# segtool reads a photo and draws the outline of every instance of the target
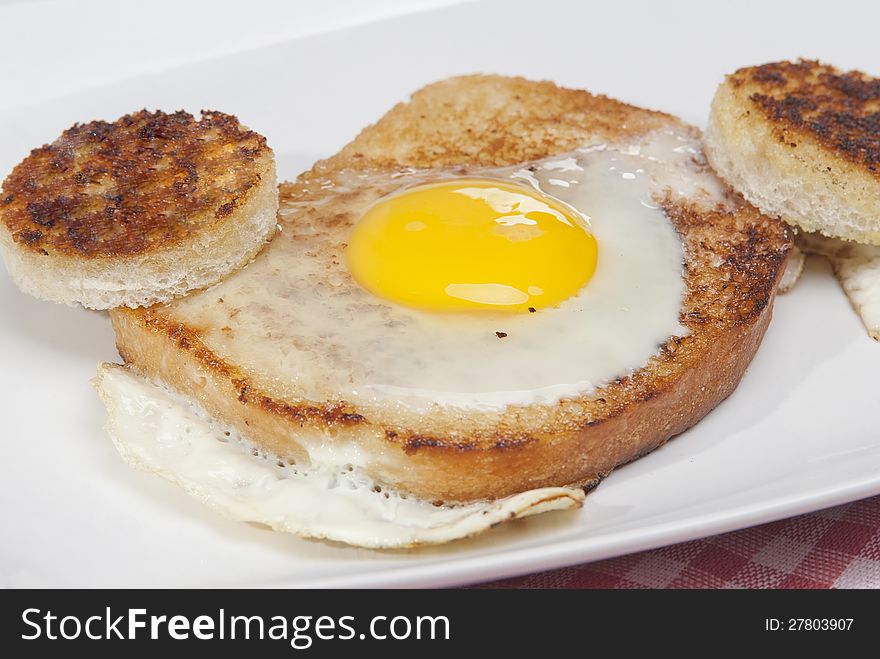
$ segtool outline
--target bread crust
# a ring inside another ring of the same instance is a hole
[[[594,482],[618,465],[645,454],[697,422],[735,388],[757,348],[769,322],[775,291],[791,242],[790,230],[781,222],[765,217],[741,199],[730,197],[731,207],[710,209],[667,198],[664,209],[685,243],[687,295],[680,318],[691,334],[669,339],[645,367],[605,385],[589,395],[551,405],[532,405],[452,417],[441,412],[414,415],[405,423],[389,423],[389,418],[348,401],[302,401],[272,396],[267,386],[205,346],[199,328],[175,321],[163,307],[111,313],[120,353],[128,364],[147,376],[162,379],[277,454],[304,460],[304,452],[291,437],[303,426],[333,438],[356,441],[370,457],[373,475],[382,483],[425,498],[450,502],[500,497],[531,488]],[[282,201],[309,202],[309,181],[346,169],[378,170],[479,165],[505,166],[558,154],[592,142],[623,142],[669,126],[683,127],[678,119],[586,93],[516,78],[474,76],[447,80],[417,92],[410,103],[397,106],[336,155],[281,188]]]

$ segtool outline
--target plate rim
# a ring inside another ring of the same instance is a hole
[[[484,554],[436,561],[428,564],[413,564],[333,577],[324,576],[306,580],[281,578],[261,583],[251,583],[249,587],[267,587],[313,589],[370,588],[448,588],[471,586],[524,575],[580,565],[714,536],[818,511],[880,495],[880,474],[872,477],[824,488],[817,488],[805,494],[773,497],[759,505],[740,504],[722,513],[708,513],[600,536],[597,542],[590,535],[535,546],[505,550],[499,562],[499,554]],[[584,505],[589,506],[589,494]],[[477,576],[477,570],[485,570]]]

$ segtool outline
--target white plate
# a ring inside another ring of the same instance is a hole
[[[88,382],[98,361],[116,358],[110,325],[104,315],[40,302],[20,294],[5,276],[0,276],[0,405],[3,415],[0,467],[0,586],[227,586],[232,585],[435,586],[467,583],[597,559],[728,530],[880,493],[880,346],[869,339],[825,266],[813,261],[795,292],[779,299],[771,329],[739,389],[698,426],[647,457],[614,473],[588,498],[582,511],[526,520],[450,546],[407,552],[375,552],[301,540],[221,519],[170,484],[125,466],[102,431],[104,412]],[[864,5],[840,6],[830,13],[766,3],[740,3],[722,13],[709,4],[611,3],[581,8],[560,3],[510,2],[459,6],[302,39],[131,79],[35,105],[17,107],[0,115],[0,169],[4,174],[33,146],[51,139],[72,121],[114,117],[138,107],[222,108],[267,135],[278,156],[281,176],[291,178],[317,158],[330,154],[407,93],[432,80],[461,72],[490,71],[550,79],[676,113],[702,125],[713,90],[723,73],[743,65],[805,54],[880,73],[880,51],[872,46],[878,16],[864,17]]]

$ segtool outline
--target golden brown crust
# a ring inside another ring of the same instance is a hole
[[[343,400],[320,404],[276,400],[203,344],[199,329],[171,322],[161,307],[112,313],[119,349],[125,360],[152,377],[164,379],[184,394],[198,398],[211,412],[244,425],[250,435],[278,454],[294,451],[288,438],[293,427],[310,427],[358,442],[377,463],[386,482],[425,498],[452,501],[501,496],[536,487],[589,482],[653,449],[698,421],[734,389],[760,342],[770,318],[775,288],[791,243],[790,229],[782,222],[765,217],[739,198],[731,198],[732,209],[709,210],[667,200],[664,208],[685,243],[687,295],[680,318],[691,334],[667,341],[648,365],[597,390],[591,395],[553,405],[512,407],[501,413],[475,413],[455,422],[426,413],[405,426],[391,424]],[[398,106],[333,158],[318,163],[295,183],[282,185],[281,197],[301,202],[310,200],[309,181],[347,168],[364,169],[463,165],[510,165],[563,152],[593,141],[624,141],[658,128],[681,125],[677,119],[578,91],[557,89],[553,84],[495,77],[467,77],[436,83],[415,94],[412,103]],[[156,359],[173,345],[176,360]]]
[[[419,168],[453,167],[457,165],[499,167],[540,159],[548,155],[572,150],[584,144],[586,137],[609,142],[627,140],[655,129],[674,125],[683,126],[681,121],[670,115],[632,106],[604,96],[560,87],[550,82],[538,82],[519,78],[475,75],[448,79],[428,85],[415,93],[409,102],[398,104],[373,125],[365,128],[355,140],[330,159],[317,163],[310,174],[304,174],[298,180],[347,168],[362,169],[370,168],[393,169],[403,166]]]
[[[4,181],[0,201],[0,219],[19,247],[43,254],[60,254],[88,258],[131,256],[171,246],[198,233],[208,231],[244,202],[251,190],[259,184],[265,165],[259,163],[271,154],[263,137],[242,127],[234,116],[205,110],[198,122],[187,112],[164,113],[142,110],[111,123],[100,121],[74,125],[52,143],[33,150]]]
[[[778,62],[740,69],[728,77],[728,82],[736,88],[746,87],[752,105],[773,122],[778,140],[796,147],[796,141],[790,135],[806,135],[846,160],[880,178],[880,80],[858,71],[842,72],[831,66],[808,60],[793,62]]]

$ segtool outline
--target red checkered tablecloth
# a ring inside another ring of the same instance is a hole
[[[621,557],[485,584],[488,588],[880,588],[880,496],[738,531]]]

